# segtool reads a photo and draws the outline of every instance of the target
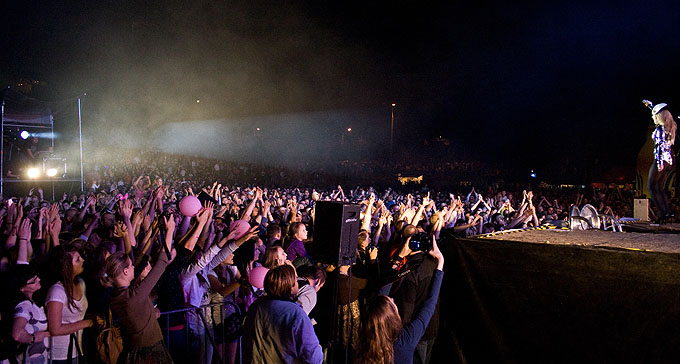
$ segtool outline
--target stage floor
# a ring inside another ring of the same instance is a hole
[[[680,229],[680,224],[663,225],[659,227],[639,224],[638,228],[647,232],[616,232],[597,230],[562,230],[556,229],[511,231],[494,235],[480,236],[479,239],[488,239],[546,244],[603,247],[609,247],[670,253],[680,253]]]

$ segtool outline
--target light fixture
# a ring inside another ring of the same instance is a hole
[[[20,132],[20,137],[23,139],[28,139],[30,135],[30,133],[28,131],[24,130]]]
[[[32,167],[30,168],[28,168],[27,173],[28,178],[33,179],[35,179],[39,177],[40,175],[40,171],[38,168]]]
[[[66,158],[56,157],[52,157],[48,158],[44,158],[43,161],[42,170],[46,176],[51,178],[58,177],[62,177],[62,178],[66,176],[67,168],[67,162]]]

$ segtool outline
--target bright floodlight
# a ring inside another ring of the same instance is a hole
[[[53,177],[57,175],[57,169],[55,168],[50,168],[46,170],[46,175],[50,177]]]
[[[28,178],[33,179],[38,178],[40,174],[40,172],[38,168],[30,168],[27,170],[27,174]]]
[[[30,135],[30,133],[28,131],[24,130],[22,132],[21,130],[20,137],[23,139],[28,139]]]

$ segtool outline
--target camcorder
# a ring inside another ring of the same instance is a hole
[[[415,235],[410,239],[409,244],[409,248],[413,251],[420,251],[427,252],[433,249],[433,244],[432,237],[427,234],[422,232]]]

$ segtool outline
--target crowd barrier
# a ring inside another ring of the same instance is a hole
[[[176,363],[230,363],[227,359],[227,343],[236,343],[236,354],[234,363],[241,364],[242,360],[240,329],[236,336],[235,340],[227,341],[226,325],[219,325],[231,314],[235,312],[239,328],[242,323],[243,314],[238,306],[230,301],[205,305],[197,308],[192,307],[164,312],[160,313],[158,320],[163,334],[163,341],[166,348],[171,354]],[[74,346],[72,350],[77,350],[78,356],[85,355],[87,362],[99,362],[95,348],[84,344],[87,339],[83,335],[83,344],[86,347]],[[171,326],[171,315],[182,315],[181,325]],[[48,355],[47,363],[52,364],[52,358]]]
[[[176,360],[185,355],[198,354],[198,357],[184,357],[192,362],[201,363],[227,363],[226,352],[227,336],[226,325],[220,325],[231,313],[235,313],[239,319],[243,317],[240,308],[232,302],[223,302],[204,305],[198,308],[192,307],[169,311],[161,312],[159,319],[163,333],[165,347],[173,356]],[[171,327],[171,315],[183,315],[185,324]],[[237,349],[235,363],[241,363],[241,340],[240,335],[236,341]],[[210,356],[212,360],[205,361]],[[180,342],[172,338],[179,338]],[[181,334],[177,335],[178,330]]]

